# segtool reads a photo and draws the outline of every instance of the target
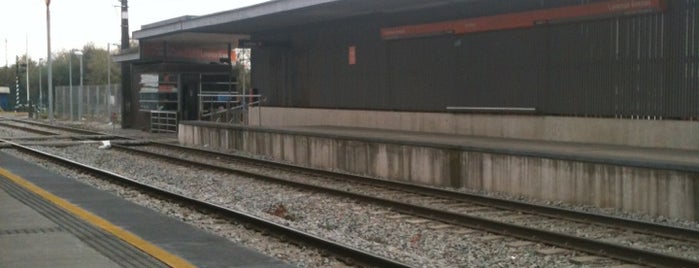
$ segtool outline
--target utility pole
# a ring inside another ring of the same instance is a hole
[[[51,43],[50,19],[50,0],[45,0],[46,6],[46,11],[47,33],[47,50],[48,78],[47,76],[48,84],[49,118],[50,124],[55,124],[53,105],[53,96],[52,73],[52,66]]]
[[[107,99],[106,101],[107,105],[107,115],[110,119],[110,121],[113,127],[116,122],[112,122],[112,94],[111,73],[112,60],[111,53],[111,47],[112,43],[108,43],[107,50],[108,50],[107,61]],[[118,47],[118,44],[114,44],[117,45]]]
[[[39,96],[38,101],[36,105],[40,108],[44,107],[43,106],[43,99],[42,72],[42,68],[43,58],[40,58],[38,63],[39,75]]]
[[[83,62],[83,55],[84,55],[82,51],[78,51],[76,54],[79,56],[80,60],[80,87],[78,93],[78,121],[82,120],[83,114]],[[88,97],[89,99],[89,94]]]
[[[73,95],[72,74],[72,63],[74,50],[71,50],[69,54],[68,67],[69,65],[69,103],[70,121],[74,121],[73,102]]]
[[[130,46],[129,30],[128,15],[128,0],[121,0],[121,30],[122,28],[121,35],[122,33],[121,40],[121,49],[124,50],[129,48]]]
[[[131,124],[132,113],[131,109],[132,104],[131,79],[130,64],[122,61],[121,66],[121,72],[122,102],[122,128],[128,128]],[[130,47],[128,12],[128,0],[121,0],[121,53],[127,51]]]
[[[26,70],[26,87],[27,93],[26,100],[27,100],[26,104],[28,109],[31,109],[30,96],[30,91],[29,74],[29,70],[30,66],[29,65],[28,46],[28,35],[25,35],[25,52]]]
[[[106,101],[107,107],[107,114],[108,118],[112,119],[111,98],[112,91],[111,80],[111,66],[112,62],[111,55],[111,43],[108,43],[107,48],[108,53],[107,56],[107,97]],[[111,119],[110,121],[111,123],[114,128],[113,124],[116,122],[111,122]]]

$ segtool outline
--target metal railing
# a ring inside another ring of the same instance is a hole
[[[199,101],[199,120],[219,122],[238,123],[245,122],[245,112],[249,106],[260,105],[261,95],[255,94],[239,94],[236,92],[211,92],[203,91],[198,95]]]
[[[150,112],[150,133],[177,133],[178,128],[177,111],[158,111],[154,110]]]

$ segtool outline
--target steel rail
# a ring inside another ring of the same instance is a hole
[[[638,264],[656,267],[699,267],[699,261],[614,244],[548,231],[500,222],[492,220],[415,205],[326,187],[306,184],[282,178],[239,170],[217,165],[189,160],[131,148],[123,146],[112,146],[116,148],[128,152],[136,153],[186,165],[208,169],[217,170],[250,178],[268,181],[290,186],[359,200],[369,203],[387,207],[399,212],[466,227],[542,243],[589,253],[595,255],[602,256]]]
[[[6,140],[0,139],[0,142],[4,142],[10,144],[14,148],[27,153],[54,161],[64,165],[90,173],[102,178],[106,178],[160,196],[195,207],[198,207],[203,209],[235,220],[246,224],[257,230],[274,234],[284,239],[289,239],[301,244],[313,246],[320,250],[334,254],[344,261],[370,267],[410,267],[409,265],[348,246],[301,231],[284,226],[247,213],[227,208],[204,201],[181,195],[170,191],[146,184],[137,181],[109,171],[96,168],[68,159],[37,150]]]
[[[13,125],[0,121],[0,126],[4,126],[12,128],[16,128],[24,131],[37,133],[37,134],[49,136],[47,137],[32,137],[10,138],[8,140],[18,141],[19,140],[30,140],[53,139],[61,139],[84,140],[101,140],[116,139],[120,140],[122,139],[133,140],[129,138],[121,136],[89,131],[84,131],[79,129],[64,127],[53,126],[35,122],[14,119],[10,120],[2,120],[5,121],[9,121],[33,125],[46,128],[52,128],[64,131],[75,132],[81,134],[78,136],[64,135],[57,133],[42,130],[29,127]]]
[[[546,206],[498,198],[448,190],[402,182],[385,180],[323,170],[282,163],[263,160],[208,150],[171,144],[151,142],[152,145],[172,148],[232,159],[233,160],[250,162],[255,164],[271,166],[278,166],[298,172],[304,172],[366,184],[375,185],[416,194],[428,195],[486,206],[510,210],[591,224],[601,225],[669,238],[686,241],[699,242],[699,230],[690,229],[635,220],[594,213],[578,211],[556,207]]]
[[[105,140],[124,139],[120,136],[108,135],[54,135],[48,137],[44,136],[26,137],[15,137],[7,138],[8,140],[17,141],[29,141],[53,139],[63,139],[86,140]]]
[[[53,136],[58,136],[59,134],[57,133],[41,130],[36,129],[23,126],[19,126],[10,124],[8,124],[5,122],[0,122],[0,126],[17,129],[24,131],[38,134],[42,135]]]
[[[69,127],[46,124],[32,121],[27,121],[19,119],[8,119],[11,121],[23,123],[33,125],[49,128],[53,128],[65,131],[74,132],[87,135],[108,135],[108,134],[87,130]]]

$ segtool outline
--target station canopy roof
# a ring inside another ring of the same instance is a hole
[[[247,35],[257,32],[307,24],[342,19],[356,16],[379,13],[397,13],[474,1],[476,0],[274,0],[253,6],[201,16],[184,16],[142,26],[141,30],[135,31],[133,35],[135,39],[151,41],[198,42],[208,42],[212,43],[233,42],[240,39],[245,39]]]

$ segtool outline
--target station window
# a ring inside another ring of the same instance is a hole
[[[178,75],[168,74],[147,73],[140,75],[139,90],[140,111],[178,111]]]

